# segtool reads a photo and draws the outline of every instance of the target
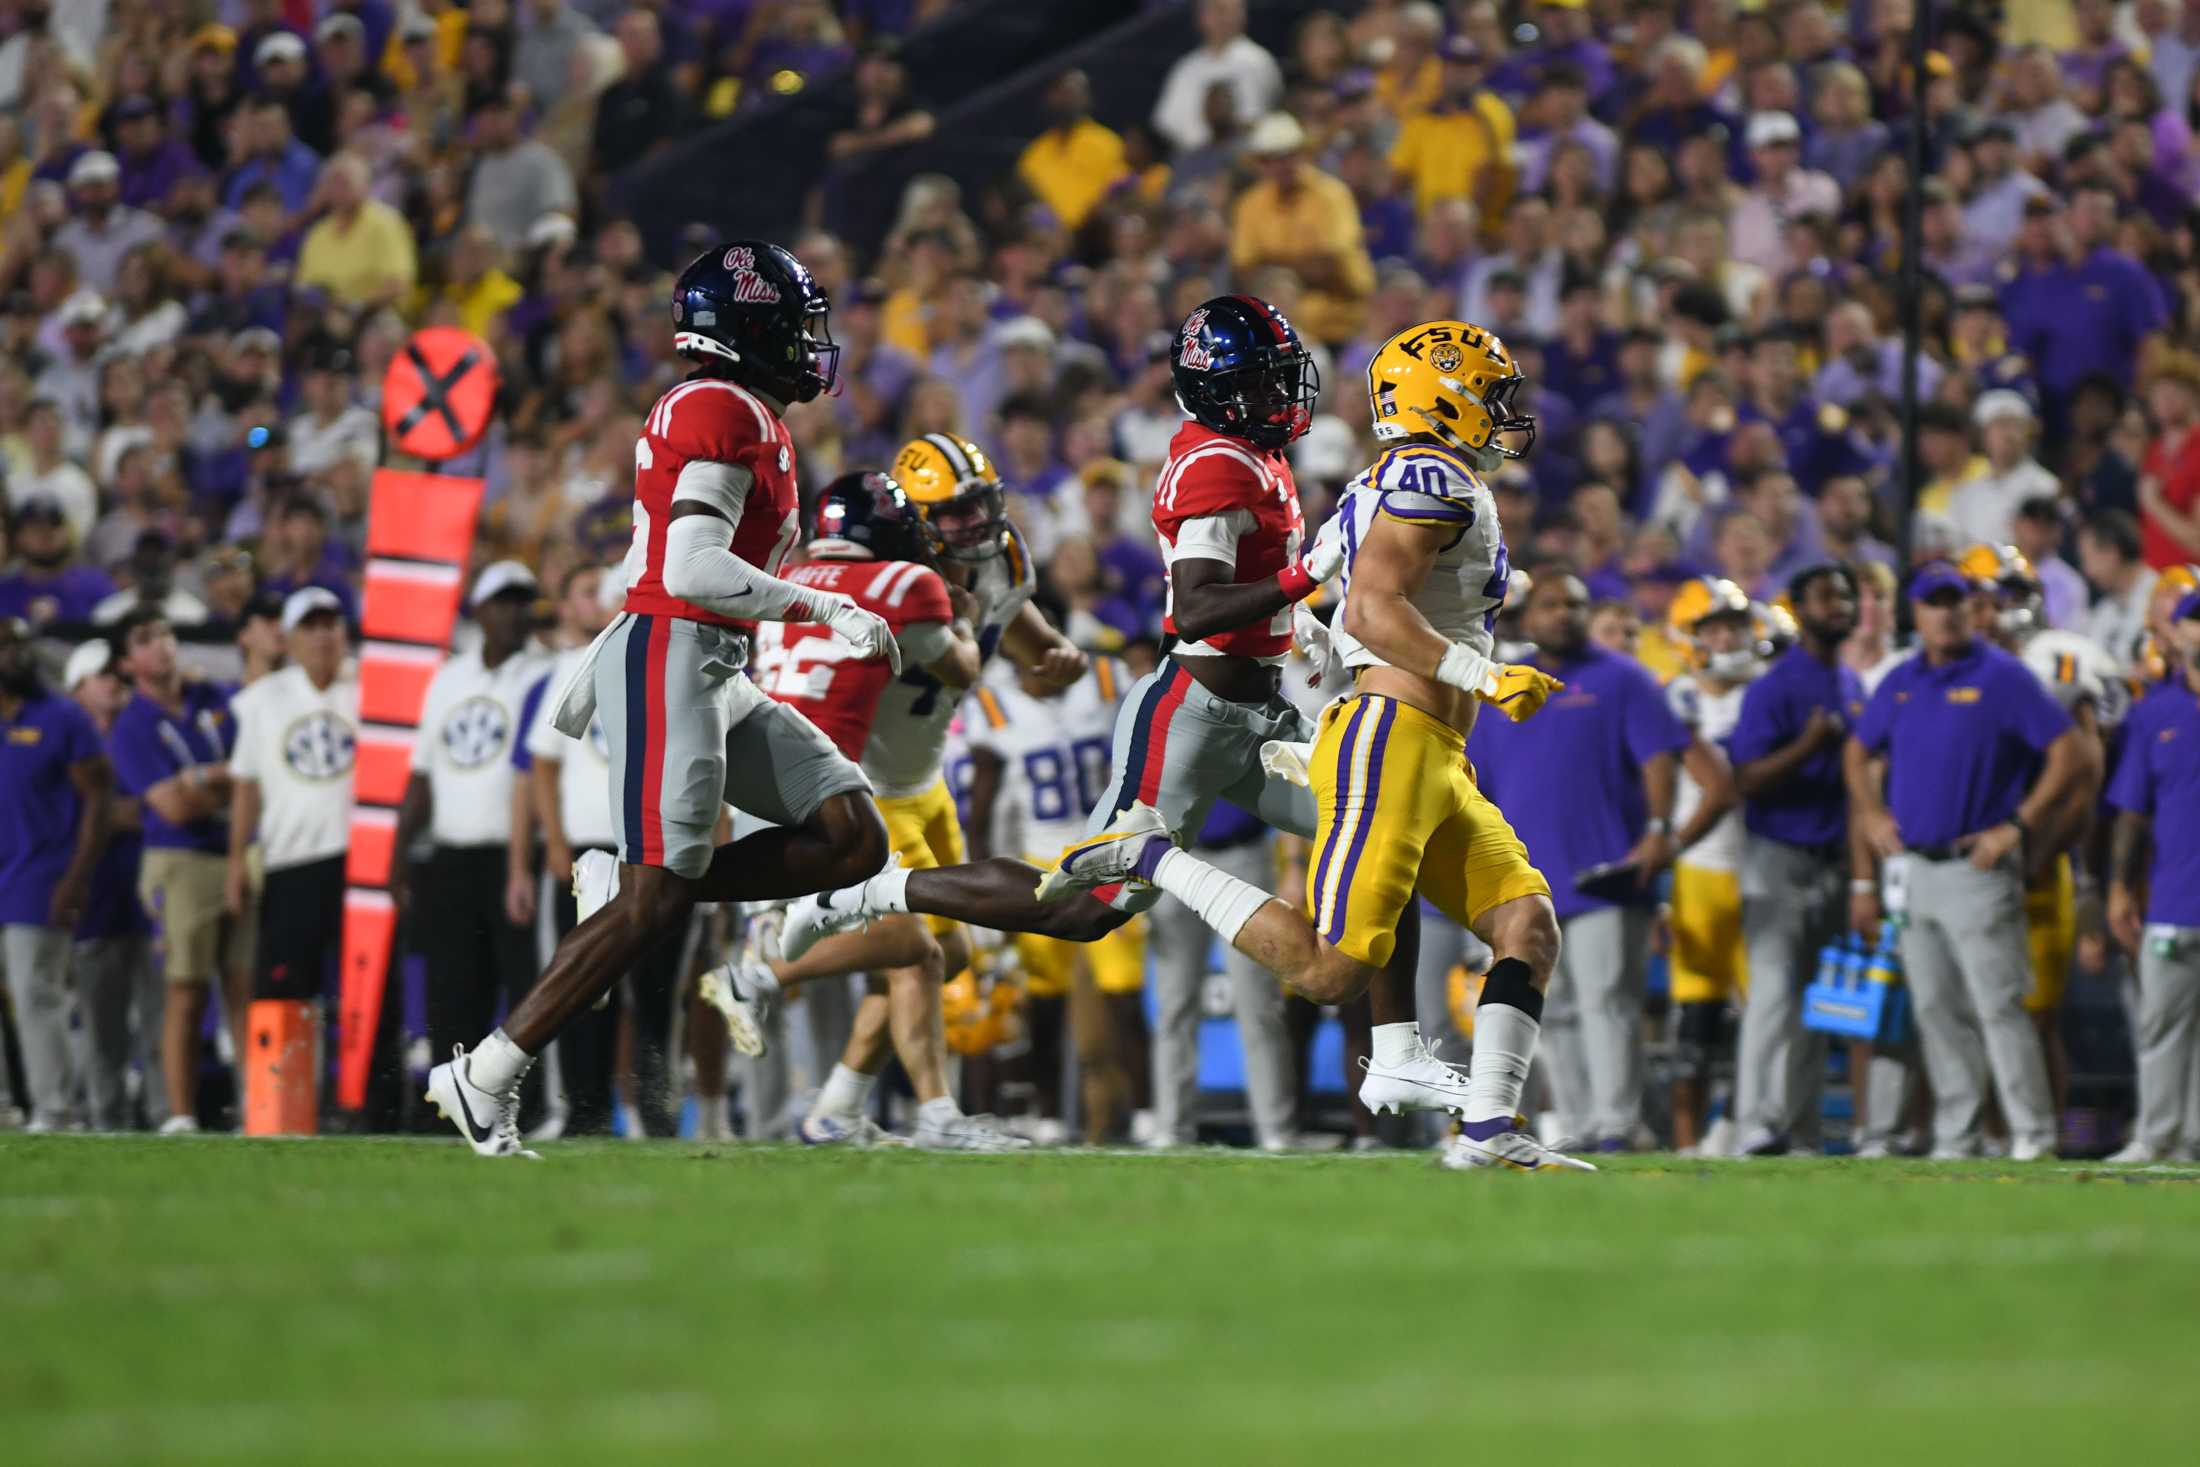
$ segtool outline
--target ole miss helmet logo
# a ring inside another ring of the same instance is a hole
[[[1186,320],[1183,327],[1179,362],[1187,368],[1194,370],[1209,370],[1213,364],[1210,352],[1200,339],[1208,314],[1204,307],[1193,312]]]
[[[723,260],[724,268],[732,274],[734,283],[733,294],[736,301],[748,303],[778,303],[781,298],[779,289],[756,273],[754,251],[747,246],[735,246],[728,249]]]

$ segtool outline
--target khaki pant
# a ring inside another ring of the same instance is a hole
[[[250,909],[233,920],[223,906],[227,857],[209,852],[168,848],[148,848],[144,853],[138,893],[160,930],[164,952],[163,972],[169,983],[205,983],[220,969],[248,974],[254,969],[258,914]],[[248,903],[254,888],[248,884]]]

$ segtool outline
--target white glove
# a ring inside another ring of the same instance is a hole
[[[835,595],[820,618],[837,636],[857,649],[865,660],[884,658],[898,677],[902,669],[902,660],[897,638],[888,623],[881,617],[861,607],[846,595]]]
[[[1292,607],[1293,618],[1292,629],[1294,642],[1312,666],[1311,684],[1319,687],[1331,656],[1330,629],[1310,610],[1305,602],[1297,602]]]
[[[1323,524],[1300,558],[1300,563],[1316,583],[1325,583],[1334,578],[1344,566],[1343,514],[1334,514]]]
[[[1313,744],[1271,739],[1261,747],[1261,760],[1264,771],[1272,777],[1302,787],[1310,787],[1310,760]]]

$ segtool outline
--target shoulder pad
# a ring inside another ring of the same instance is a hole
[[[1702,693],[1693,678],[1683,673],[1667,684],[1665,690],[1668,707],[1675,717],[1692,729],[1700,723],[1702,716]]]

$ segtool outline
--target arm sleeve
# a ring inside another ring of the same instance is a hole
[[[1177,526],[1174,544],[1176,559],[1200,559],[1220,562],[1235,571],[1238,540],[1254,528],[1253,517],[1249,510],[1235,509],[1221,514],[1200,516],[1181,521]]]
[[[666,530],[663,577],[668,594],[730,617],[748,620],[821,621],[829,605],[842,599],[833,593],[796,586],[736,557],[731,551],[735,523],[712,515],[690,515],[674,518]]]
[[[2143,815],[2152,815],[2155,803],[2154,779],[2148,758],[2153,739],[2142,712],[2131,720],[2132,725],[2105,791],[2105,803],[2117,809]]]
[[[531,770],[537,751],[534,746],[535,730],[548,727],[540,712],[552,677],[546,673],[529,687],[523,698],[519,718],[519,736],[514,740],[509,759],[513,770],[524,772]]]
[[[1884,752],[1891,738],[1897,678],[1890,675],[1870,698],[1855,726],[1854,735],[1867,751],[1876,755]]]
[[[1673,713],[1662,690],[1646,670],[1629,668],[1628,716],[1626,726],[1626,739],[1630,754],[1638,765],[1660,754],[1676,753],[1689,747],[1693,739],[1691,731]]]
[[[954,634],[947,622],[927,621],[908,624],[898,629],[897,640],[902,650],[905,666],[928,666],[946,654],[954,643]]]
[[[750,469],[737,463],[708,460],[693,460],[684,466],[677,478],[671,502],[676,504],[685,501],[698,503],[724,516],[729,524],[738,525],[753,478]]]
[[[166,753],[149,723],[132,719],[129,723],[118,723],[111,741],[111,753],[122,788],[130,795],[139,796],[176,772],[174,761]]]

